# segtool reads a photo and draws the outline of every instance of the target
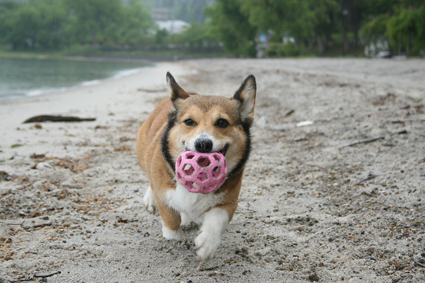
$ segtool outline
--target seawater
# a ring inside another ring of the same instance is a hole
[[[137,62],[105,61],[91,60],[43,59],[28,59],[6,58],[0,58],[0,101],[23,98],[24,97],[33,96],[45,93],[62,91],[71,87],[97,84],[106,79],[113,79],[136,73],[142,68],[149,66],[149,64]]]

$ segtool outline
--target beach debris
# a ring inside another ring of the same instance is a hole
[[[289,116],[295,112],[295,110],[293,109],[291,109],[287,111],[284,115],[285,118]]]
[[[54,161],[54,165],[59,167],[63,169],[68,169],[72,172],[76,174],[80,173],[87,169],[88,167],[88,165],[82,162],[80,162],[81,160],[74,161],[66,159],[61,158],[61,159]]]
[[[266,120],[264,116],[263,116],[257,121],[257,125],[261,127],[266,127]]]
[[[74,161],[67,159],[55,157],[43,157],[43,155],[36,155],[32,154],[31,158],[36,159],[42,159],[38,161],[42,161],[44,162],[39,162],[32,166],[31,169],[45,170],[50,169],[55,169],[51,173],[59,176],[48,176],[48,178],[56,179],[60,180],[64,179],[63,176],[60,176],[63,171],[70,173],[70,177],[74,174],[80,173],[88,168],[88,166],[84,160],[89,157],[82,158]],[[48,162],[44,160],[50,160]],[[59,167],[60,169],[56,168]]]
[[[0,181],[2,180],[9,181],[11,180],[11,176],[5,171],[0,171]]]
[[[35,169],[42,170],[54,169],[52,168],[54,167],[50,164],[46,162],[41,162],[35,165]]]
[[[374,172],[369,172],[369,173],[366,178],[363,179],[356,183],[356,185],[360,184],[366,181],[373,179],[378,176],[380,176],[373,173]]]
[[[15,148],[23,146],[23,144],[15,144],[11,145],[11,148]]]
[[[41,278],[40,282],[48,282],[46,281],[42,281],[43,279],[47,280],[45,278],[51,277],[55,275],[63,273],[60,271],[58,271],[53,273],[45,275],[38,275],[34,274],[33,276],[26,279],[19,279],[15,281],[16,280],[9,281],[12,282],[17,282],[34,281],[38,279],[36,278]]]
[[[90,121],[94,121],[97,119],[95,118],[83,118],[72,116],[66,116],[42,115],[38,115],[40,116],[35,116],[28,119],[23,122],[24,123],[38,123],[50,121],[51,122],[77,122]]]
[[[295,125],[298,127],[300,127],[313,125],[313,121],[302,121],[304,122],[300,122]]]
[[[309,276],[308,278],[310,282],[318,282],[320,279],[316,273],[314,273],[310,275]]]
[[[30,158],[33,159],[41,159],[46,157],[45,154],[37,154],[35,153],[31,155]]]
[[[125,142],[133,140],[136,140],[134,138],[126,137],[128,136],[124,136],[120,138],[119,141],[121,142]]]
[[[372,138],[356,141],[352,143],[342,146],[340,147],[345,147],[357,145],[357,144],[368,143],[383,139],[387,138],[386,137],[386,135],[385,135],[377,137],[373,138]],[[397,132],[389,134],[388,136],[391,137],[395,135],[403,134],[407,134],[407,130],[404,129]]]
[[[132,149],[126,146],[122,145],[122,146],[114,148],[114,151],[119,152],[125,152],[132,151]]]
[[[40,124],[36,124],[33,126],[37,129],[42,129],[42,126]]]

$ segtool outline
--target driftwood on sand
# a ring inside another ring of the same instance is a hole
[[[94,121],[97,119],[95,118],[81,118],[73,116],[64,116],[44,115],[38,115],[40,116],[35,116],[28,119],[23,122],[24,123],[38,123],[50,121],[51,122],[77,122],[90,121]]]

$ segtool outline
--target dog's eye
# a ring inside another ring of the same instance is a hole
[[[223,119],[219,119],[218,121],[217,119],[216,125],[217,127],[222,128],[226,128],[229,124],[229,122],[227,120]]]
[[[196,122],[195,122],[191,119],[187,119],[183,122],[188,126],[192,127],[196,126]]]

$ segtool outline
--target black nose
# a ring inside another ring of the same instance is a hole
[[[211,141],[213,140],[200,138],[195,141],[195,149],[199,152],[203,153],[207,153],[211,152],[211,151],[213,147],[213,142]]]

